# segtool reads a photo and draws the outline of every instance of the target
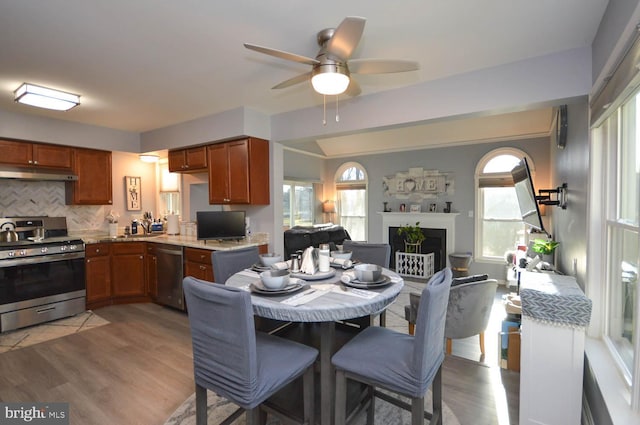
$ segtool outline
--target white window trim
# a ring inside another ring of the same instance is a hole
[[[364,181],[356,181],[364,183],[365,188],[365,219],[364,224],[365,240],[368,241],[369,239],[368,235],[369,225],[368,227],[370,212],[369,214],[368,201],[368,184],[369,180],[367,171],[365,167],[361,164],[357,162],[351,161],[343,164],[337,169],[334,178],[334,193],[338,194],[337,193],[338,189],[337,188],[341,182],[339,180],[343,173],[349,168],[356,167],[362,170],[364,175]],[[338,218],[340,216],[340,212],[339,209],[336,213]],[[348,184],[347,181],[343,183]],[[337,208],[340,208],[339,204]]]
[[[480,194],[479,186],[480,176],[488,162],[495,157],[501,155],[512,155],[521,158],[526,157],[529,164],[532,175],[535,175],[535,165],[530,156],[520,149],[509,147],[502,147],[491,151],[485,154],[478,162],[474,174],[475,213],[474,238],[474,261],[479,263],[500,264],[505,264],[505,259],[496,259],[482,256],[482,241],[481,237],[482,233],[482,221],[480,212],[482,208],[482,198]],[[511,177],[511,173],[493,173],[497,177]]]
[[[615,198],[606,195],[617,189],[607,186],[606,174],[613,164],[609,164],[607,161],[615,162],[614,158],[606,151],[607,147],[599,129],[593,128],[590,133],[588,209],[587,214],[588,231],[587,240],[587,270],[585,286],[585,293],[592,301],[592,316],[587,332],[585,352],[608,411],[614,424],[640,423],[640,409],[633,409],[632,404],[637,406],[640,396],[640,373],[636,372],[633,384],[637,390],[633,393],[610,349],[604,335],[608,323],[607,312],[608,299],[605,284],[607,271],[604,262],[600,260],[607,254],[607,226],[603,226],[608,216],[607,212],[615,209]],[[640,370],[637,366],[640,356],[636,356],[636,371]],[[640,311],[636,306],[636,312]]]

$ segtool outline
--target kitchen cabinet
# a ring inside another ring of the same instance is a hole
[[[146,297],[145,282],[145,265],[144,261],[146,242],[125,242],[123,243],[114,243],[112,247],[112,259],[111,263],[112,271],[112,291],[113,297],[133,297],[132,302],[141,301],[134,297]]]
[[[211,261],[211,255],[213,251],[209,250],[186,247],[184,249],[184,276],[192,276],[196,278],[212,282],[214,282],[214,273]]]
[[[154,300],[157,298],[158,292],[157,267],[157,261],[156,244],[148,243],[145,261],[146,269],[146,290],[148,295]]]
[[[237,140],[209,145],[207,149],[207,155],[209,167],[209,204],[245,204],[268,205],[270,196],[269,189],[269,146],[268,141],[251,137]]]
[[[207,155],[206,146],[195,147],[182,149],[170,150],[168,156],[168,167],[170,172],[205,172],[207,168]]]
[[[111,263],[110,243],[95,243],[85,245],[85,271],[86,293],[86,301],[88,309],[110,304],[111,294]]]
[[[74,205],[112,205],[112,155],[110,151],[80,148],[73,148],[73,171],[78,177],[78,181],[66,182],[66,203]]]
[[[13,165],[21,167],[57,169],[68,170],[72,170],[72,148],[66,146],[36,143],[0,139],[0,150],[3,154],[0,158],[0,163]]]

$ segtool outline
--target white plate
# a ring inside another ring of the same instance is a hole
[[[335,269],[331,269],[326,272],[317,272],[312,275],[307,274],[298,272],[299,273],[291,273],[290,276],[296,278],[307,280],[320,280],[327,279],[333,277],[336,273]]]

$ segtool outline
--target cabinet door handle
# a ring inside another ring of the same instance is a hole
[[[200,268],[200,270],[206,270],[206,267],[201,265],[199,266]]]
[[[34,162],[32,160],[28,160],[28,163],[31,164]]]

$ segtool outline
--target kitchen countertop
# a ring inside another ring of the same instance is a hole
[[[107,236],[109,234],[90,232],[80,232],[74,233],[70,232],[69,236],[80,238],[87,244],[94,243],[105,243],[148,242],[161,243],[210,250],[232,250],[252,246],[268,244],[268,234],[264,233],[260,234],[256,234],[242,241],[207,241],[197,240],[196,236],[158,234],[144,235],[134,235],[127,237],[120,236],[115,238]]]

